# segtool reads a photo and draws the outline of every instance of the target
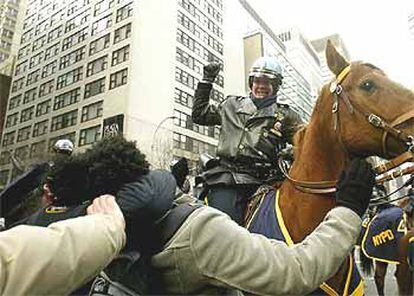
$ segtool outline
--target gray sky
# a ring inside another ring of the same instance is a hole
[[[409,38],[408,29],[408,11],[414,11],[414,0],[395,0],[391,1],[357,0],[258,0],[249,0],[249,2],[273,29],[294,26],[298,27],[308,39],[312,39],[325,36],[334,33],[339,33],[345,41],[353,60],[362,60],[373,63],[384,70],[393,79],[414,90],[414,40]]]

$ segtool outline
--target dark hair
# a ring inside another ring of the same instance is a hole
[[[58,159],[54,165],[48,177],[48,181],[52,191],[56,197],[56,203],[68,205],[78,204],[84,201],[92,199],[103,194],[114,194],[120,189],[123,184],[129,183],[137,180],[142,176],[149,172],[149,164],[146,160],[146,156],[136,147],[136,143],[132,141],[128,141],[120,135],[116,137],[106,138],[98,142],[82,154],[76,154],[69,157]]]

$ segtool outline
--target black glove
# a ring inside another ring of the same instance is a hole
[[[211,63],[203,67],[203,81],[211,83],[213,83],[217,76],[220,70],[221,66],[220,64],[216,63]]]
[[[375,183],[375,174],[370,164],[362,159],[354,159],[342,173],[336,185],[336,199],[337,205],[346,207],[352,210],[362,217],[367,208],[372,195],[373,187]]]
[[[183,186],[187,176],[189,174],[189,170],[188,163],[187,159],[183,157],[184,158],[181,158],[171,166],[171,172],[175,178],[177,183],[177,185],[180,189]]]

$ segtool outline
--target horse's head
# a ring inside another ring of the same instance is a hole
[[[369,63],[358,62],[348,63],[328,40],[326,55],[328,66],[337,79],[322,90],[322,96],[331,100],[332,112],[332,118],[334,129],[344,148],[351,154],[365,156],[376,155],[386,158],[400,154],[408,150],[411,146],[414,133],[414,93],[388,78],[382,70]]]

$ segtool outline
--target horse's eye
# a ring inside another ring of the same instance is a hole
[[[374,82],[370,80],[365,80],[367,81],[362,82],[360,86],[361,89],[367,92],[372,92],[376,87],[376,86]]]

